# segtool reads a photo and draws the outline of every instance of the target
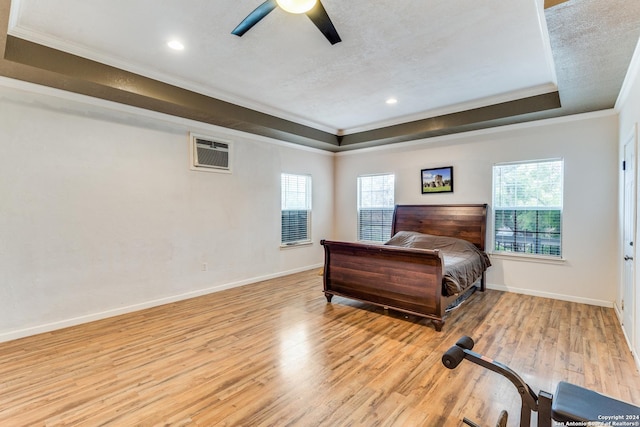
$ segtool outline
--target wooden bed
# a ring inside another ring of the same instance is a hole
[[[336,295],[366,302],[431,319],[437,331],[442,331],[447,307],[474,284],[457,294],[448,296],[443,295],[444,258],[440,250],[435,250],[321,240],[325,250],[324,276],[324,292],[328,302]],[[399,205],[395,207],[392,226],[392,236],[401,231],[410,231],[439,236],[446,236],[466,240],[482,251],[485,247],[487,204],[467,204],[463,205]],[[485,291],[485,275],[484,270],[477,281],[481,291]]]

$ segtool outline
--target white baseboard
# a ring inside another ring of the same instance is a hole
[[[614,310],[619,321],[622,326],[622,313],[620,310],[619,306],[614,302]]]
[[[322,267],[323,263],[292,270],[251,278],[235,282],[228,283],[185,293],[118,308],[108,310],[83,316],[65,319],[55,322],[40,325],[23,329],[6,332],[0,334],[0,343],[35,335],[108,318],[141,310],[201,296],[224,290],[285,276]]]
[[[637,371],[640,371],[640,357],[633,347],[632,342],[630,338],[627,334],[625,329],[623,326],[623,322],[622,313],[620,309],[617,304],[614,304],[614,309],[619,322],[620,329],[622,330],[623,335],[635,362]]]
[[[593,299],[553,293],[521,288],[516,288],[503,285],[487,284],[487,289],[490,289],[502,291],[540,297],[585,304],[610,308],[614,308],[614,303],[610,301]]]

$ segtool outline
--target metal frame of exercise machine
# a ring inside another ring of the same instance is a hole
[[[537,395],[518,374],[507,366],[483,355],[473,352],[474,342],[469,336],[463,336],[442,356],[442,362],[448,369],[454,369],[465,359],[497,373],[508,379],[516,388],[521,398],[520,427],[530,427],[532,411],[538,413],[537,427],[551,427],[552,420],[563,423],[576,422],[583,422],[587,425],[597,425],[592,423],[602,422],[602,425],[612,425],[605,423],[614,421],[619,422],[625,421],[635,425],[640,425],[640,407],[608,397],[593,391],[565,382],[559,382],[554,399],[554,395],[542,390]],[[503,410],[498,420],[497,427],[505,427],[509,415]],[[480,427],[466,418],[462,420],[469,426]]]

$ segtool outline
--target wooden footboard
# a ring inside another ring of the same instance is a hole
[[[445,308],[442,297],[443,269],[443,259],[438,250],[417,249],[322,240],[325,251],[324,280],[324,293],[329,302],[334,294],[367,302],[381,306],[428,318],[433,320],[436,330],[440,331],[444,323]]]
[[[329,303],[333,294],[359,300],[408,313],[432,319],[437,331],[442,329],[447,306],[456,300],[457,295],[446,297],[442,295],[444,267],[442,254],[438,250],[433,250],[321,240],[325,249],[324,292]],[[484,252],[486,228],[487,204],[454,204],[448,205],[397,205],[394,211],[391,235],[403,231],[411,231],[439,236],[455,237],[466,240]],[[484,272],[481,279],[480,289],[484,290]]]

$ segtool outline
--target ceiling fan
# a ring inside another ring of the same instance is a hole
[[[243,35],[256,24],[277,7],[289,12],[298,14],[305,13],[322,33],[332,45],[342,41],[320,0],[266,0],[247,16],[231,33],[238,36]]]

